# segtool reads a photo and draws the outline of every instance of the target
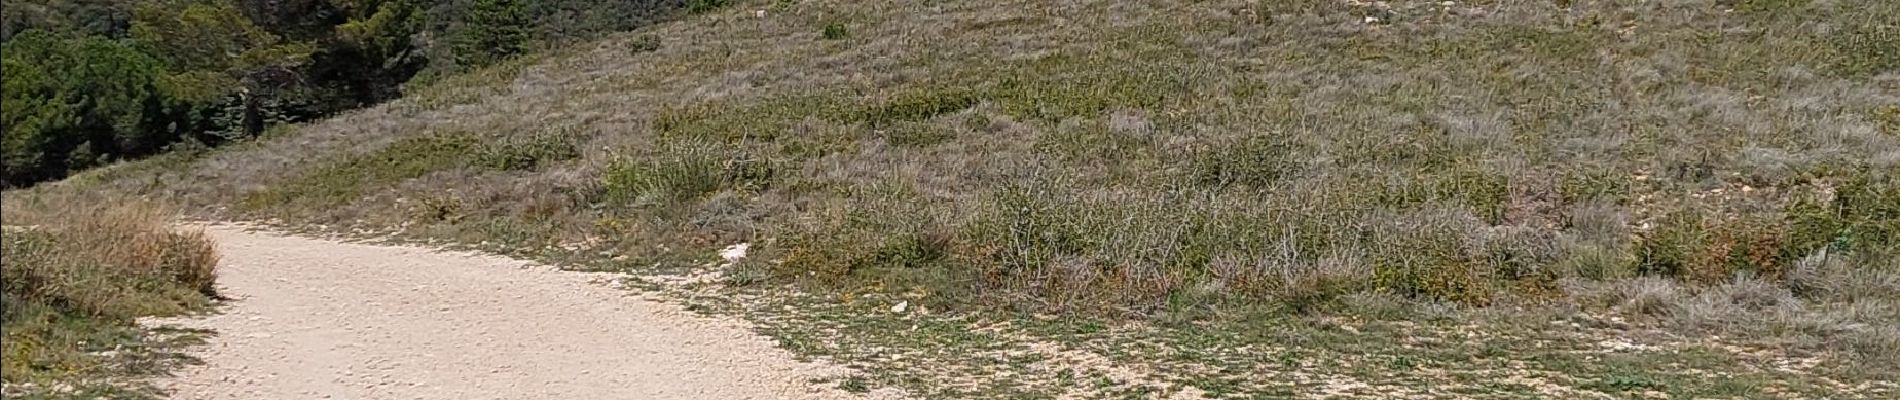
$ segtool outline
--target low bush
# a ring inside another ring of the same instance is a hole
[[[659,50],[662,46],[662,41],[659,36],[651,34],[644,34],[634,38],[628,42],[629,51],[635,54],[652,52]]]
[[[902,184],[893,184],[869,189],[852,196],[861,199],[848,207],[814,212],[814,218],[795,222],[777,229],[775,247],[781,251],[776,273],[782,275],[812,277],[823,283],[845,284],[872,281],[895,287],[918,287],[941,291],[952,291],[955,279],[945,275],[953,270],[940,263],[948,260],[955,238],[947,225],[935,218],[926,203],[912,188]]]
[[[925,85],[921,88],[898,93],[882,103],[867,108],[861,118],[875,128],[902,121],[920,121],[941,115],[967,109],[977,104],[979,100],[978,93],[970,90],[948,86]]]
[[[727,150],[718,145],[695,141],[666,142],[646,151],[651,154],[636,157],[622,156],[611,163],[603,174],[602,180],[606,198],[609,202],[628,205],[667,205],[701,197],[725,189],[745,189],[756,190],[768,184],[774,172],[770,161],[754,157],[744,152]]]
[[[138,373],[98,352],[122,347],[139,348],[144,335],[134,324],[134,317],[172,315],[203,309],[214,292],[213,284],[218,257],[211,241],[202,232],[173,230],[161,209],[142,204],[101,207],[35,204],[30,207],[9,203],[5,214],[8,223],[35,224],[8,226],[4,236],[4,279],[0,281],[0,292],[4,293],[4,379],[7,384],[33,383],[40,387],[75,386],[78,394],[117,396],[122,389],[98,377]]]
[[[1222,187],[1240,185],[1264,188],[1285,178],[1299,173],[1303,165],[1298,144],[1280,135],[1268,134],[1248,137],[1233,143],[1214,144],[1193,159],[1191,169],[1197,182],[1207,186]]]
[[[821,38],[828,40],[841,40],[848,37],[849,33],[845,24],[836,22],[826,24],[821,31]]]
[[[574,159],[580,155],[576,142],[575,135],[563,132],[552,132],[525,138],[511,138],[488,144],[478,149],[474,155],[475,164],[491,169],[507,171],[527,171],[534,170],[553,162]]]

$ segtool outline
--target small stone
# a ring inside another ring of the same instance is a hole
[[[749,243],[740,243],[726,247],[720,251],[720,257],[728,263],[736,262],[746,257],[750,246]]]

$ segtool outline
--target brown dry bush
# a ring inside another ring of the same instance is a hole
[[[82,382],[104,374],[140,373],[109,368],[95,351],[120,346],[139,348],[140,333],[133,325],[133,317],[170,315],[202,309],[213,294],[218,258],[212,242],[202,231],[174,229],[169,209],[137,201],[111,205],[94,205],[65,198],[58,202],[10,197],[4,205],[6,226],[4,248],[5,350],[5,380],[9,383]],[[117,387],[82,389],[111,391]]]

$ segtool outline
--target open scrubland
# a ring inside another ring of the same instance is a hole
[[[1084,1],[812,1],[753,1],[443,79],[395,101],[213,150],[172,153],[9,194],[7,205],[55,202],[78,195],[166,199],[204,217],[268,221],[294,228],[460,245],[587,268],[645,275],[637,283],[707,312],[746,316],[791,351],[853,365],[859,374],[830,383],[851,391],[890,387],[929,397],[1572,397],[1884,398],[1899,395],[1900,356],[1900,3],[1878,0]],[[750,243],[747,258],[718,263],[718,250]]]

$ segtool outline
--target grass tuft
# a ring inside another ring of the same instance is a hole
[[[129,378],[154,373],[153,366],[128,357],[156,351],[148,333],[133,324],[136,317],[175,315],[207,308],[209,297],[215,295],[214,280],[218,258],[212,243],[201,231],[175,231],[162,208],[141,203],[107,206],[38,203],[25,206],[9,199],[5,214],[9,224],[4,235],[5,264],[1,290],[4,294],[4,349],[0,351],[9,396],[118,396],[141,397],[153,394]],[[14,392],[14,388],[35,388],[54,392]]]
[[[694,141],[667,142],[653,149],[646,149],[650,153],[639,157],[623,156],[610,165],[602,178],[606,199],[611,202],[634,205],[671,204],[700,198],[721,190],[757,190],[769,184],[774,172],[769,161],[758,159],[741,152],[728,151],[708,143]]]

